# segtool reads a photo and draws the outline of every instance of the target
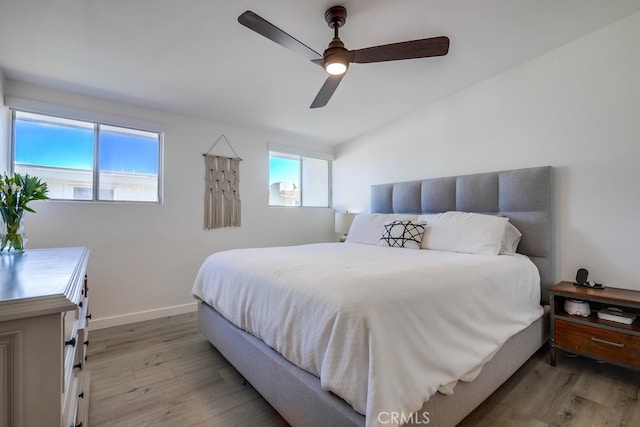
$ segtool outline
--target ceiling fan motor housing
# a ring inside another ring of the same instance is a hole
[[[344,64],[348,69],[349,63],[349,51],[345,48],[343,43],[340,39],[334,38],[329,45],[329,47],[324,51],[323,56],[325,69],[327,66],[327,64],[338,62]]]
[[[330,28],[334,29],[335,28],[341,28],[346,23],[347,13],[346,9],[342,6],[334,6],[328,9],[325,13],[325,20]]]

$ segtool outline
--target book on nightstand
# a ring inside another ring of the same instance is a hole
[[[622,311],[622,310],[614,308],[606,308],[598,311],[598,316],[600,319],[612,321],[629,325],[633,323],[636,318],[636,314],[628,313]]]

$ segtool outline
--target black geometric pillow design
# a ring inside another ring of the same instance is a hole
[[[398,247],[403,248],[420,249],[422,239],[425,229],[425,223],[415,222],[408,220],[393,220],[395,221],[385,222],[383,232],[379,242],[380,246]]]

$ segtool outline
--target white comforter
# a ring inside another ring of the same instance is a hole
[[[486,363],[508,338],[525,328],[542,315],[538,270],[527,257],[474,255],[425,250],[416,250],[345,243],[326,243],[287,247],[233,250],[214,254],[203,263],[193,286],[194,296],[209,304],[231,322],[262,340],[295,364],[320,378],[322,387],[340,396],[366,417],[366,426],[389,425],[390,413],[403,413],[405,420],[438,390],[439,386],[458,380]]]

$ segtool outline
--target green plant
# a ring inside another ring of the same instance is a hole
[[[24,212],[36,212],[27,205],[34,200],[43,200],[48,199],[47,195],[48,189],[46,183],[41,182],[39,178],[16,173],[12,176],[5,174],[0,181],[0,214],[4,223],[5,227],[0,244],[0,253],[6,249],[18,251],[24,251],[24,241],[23,236],[19,231]]]

